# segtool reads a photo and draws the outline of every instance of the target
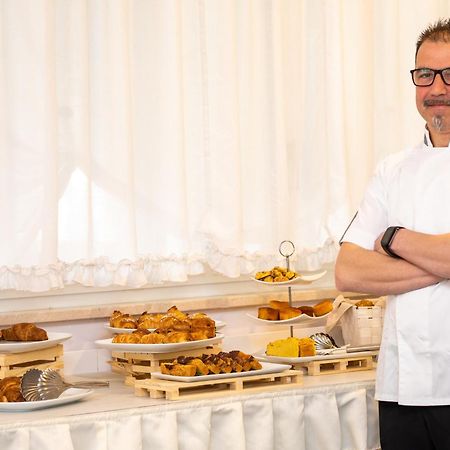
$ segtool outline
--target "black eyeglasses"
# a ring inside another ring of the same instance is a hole
[[[422,87],[431,86],[433,83],[437,74],[439,74],[446,85],[450,85],[450,66],[449,68],[439,69],[441,70],[426,68],[422,68],[411,70],[410,71],[414,85]]]

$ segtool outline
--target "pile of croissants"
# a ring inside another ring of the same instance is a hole
[[[173,306],[168,310],[166,314],[158,314],[158,320],[151,326],[147,326],[151,323],[146,319],[154,315],[145,312],[138,318],[137,323],[136,330],[131,333],[121,333],[114,336],[112,340],[113,343],[150,344],[175,343],[202,340],[212,338],[216,336],[215,321],[203,313],[186,314]],[[120,320],[119,311],[115,311],[110,323]],[[147,328],[156,328],[151,332]]]

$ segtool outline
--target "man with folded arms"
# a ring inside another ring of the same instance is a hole
[[[423,31],[416,44],[415,68],[410,73],[416,89],[416,107],[426,122],[423,142],[415,147],[389,156],[379,164],[366,192],[358,212],[344,234],[336,264],[336,285],[339,290],[388,295],[378,366],[375,397],[379,402],[380,433],[382,450],[450,450],[450,280],[450,119],[450,19],[440,20]]]

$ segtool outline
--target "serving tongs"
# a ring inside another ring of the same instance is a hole
[[[109,387],[109,381],[83,381],[70,383],[66,382],[58,372],[52,369],[38,370],[40,369],[30,369],[22,376],[21,383],[21,392],[26,401],[31,401],[48,400],[58,398],[63,392],[72,387],[78,388]]]
[[[322,355],[335,354],[346,353],[348,345],[342,347],[338,347],[332,336],[326,333],[315,333],[309,337],[314,341],[317,353],[317,354]]]

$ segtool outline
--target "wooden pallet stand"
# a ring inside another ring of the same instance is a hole
[[[207,347],[189,350],[184,350],[176,352],[158,353],[150,353],[112,352],[112,359],[110,363],[113,371],[125,375],[125,385],[134,386],[136,380],[141,379],[146,379],[150,378],[152,372],[159,371],[160,364],[164,362],[170,362],[177,358],[181,354],[184,356],[192,356],[197,357],[206,354],[215,354],[221,351],[221,347],[218,343]]]
[[[30,369],[35,368],[43,370],[48,368],[57,369],[62,369],[64,365],[63,362],[63,344],[59,344],[55,346],[43,349],[20,353],[0,353],[0,379],[10,376],[20,376]]]
[[[361,357],[355,356],[353,357],[348,357],[336,359],[320,360],[294,364],[293,367],[296,369],[306,368],[308,375],[319,375],[339,373],[356,371],[369,370],[374,368],[373,356],[363,356]]]
[[[260,375],[251,375],[239,377],[216,379],[194,382],[183,382],[164,380],[153,378],[145,380],[136,380],[135,385],[135,396],[150,396],[150,398],[164,398],[168,400],[176,400],[214,398],[221,396],[242,394],[276,390],[290,389],[302,385],[302,371],[294,370],[288,370],[284,372]]]

